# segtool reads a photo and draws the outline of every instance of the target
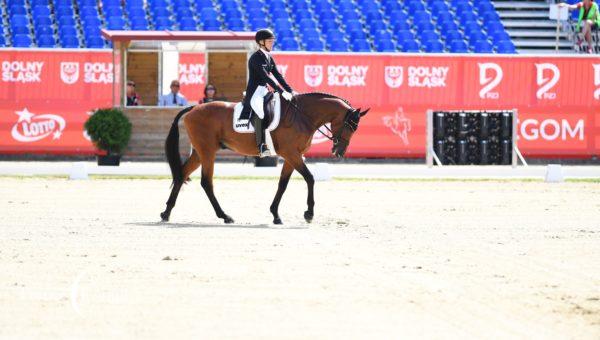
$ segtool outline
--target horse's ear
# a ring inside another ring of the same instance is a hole
[[[369,112],[370,108],[366,110],[365,111],[360,113],[360,115],[361,117],[365,115]]]

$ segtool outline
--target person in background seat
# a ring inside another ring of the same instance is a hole
[[[135,91],[135,82],[134,82],[130,80],[128,81],[127,82],[127,88],[126,92],[127,100],[126,106],[141,106],[142,104],[141,100],[139,96]]]
[[[170,85],[171,93],[161,96],[159,100],[158,106],[187,106],[188,102],[186,98],[179,92],[180,84],[178,80],[173,80]]]
[[[584,0],[580,2],[572,5],[564,3],[560,3],[558,7],[566,7],[571,10],[579,9],[579,14],[577,26],[577,31],[581,33],[587,42],[588,44],[588,53],[593,54],[593,46],[591,34],[592,30],[597,30],[600,25],[600,16],[598,4],[594,3],[593,0]]]

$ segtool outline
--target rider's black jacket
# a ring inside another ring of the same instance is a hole
[[[262,51],[258,50],[250,57],[248,62],[249,78],[245,96],[245,104],[249,105],[252,96],[258,86],[266,86],[267,82],[276,92],[283,92],[279,85],[268,76],[271,72],[279,83],[287,92],[292,92],[292,90],[278,70],[274,60],[272,57],[267,57]]]

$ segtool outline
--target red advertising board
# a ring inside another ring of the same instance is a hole
[[[78,52],[66,51],[42,51],[30,50],[26,51],[4,50],[0,52],[1,77],[0,82],[0,153],[27,153],[31,152],[73,154],[87,154],[94,153],[95,149],[84,132],[83,125],[87,119],[89,112],[95,108],[110,106],[112,102],[113,69],[112,54],[107,52],[87,51]]]
[[[206,83],[206,70],[205,53],[179,53],[179,65],[178,69],[180,86],[181,93],[185,95],[188,101],[198,102],[200,100],[204,97],[203,93]]]
[[[519,116],[519,145],[522,152],[527,156],[572,157],[587,157],[600,154],[600,146],[597,142],[600,130],[600,57],[582,57],[508,56],[455,55],[347,54],[297,54],[279,53],[275,56],[279,69],[297,92],[326,92],[346,98],[356,107],[373,108],[364,118],[347,154],[356,157],[421,157],[425,154],[426,132],[425,114],[428,109],[449,110],[469,109],[474,110],[517,109]],[[326,156],[330,154],[331,143],[318,134],[309,155]]]
[[[354,107],[371,108],[369,114],[364,117],[347,153],[348,157],[421,157],[425,155],[426,127],[425,114],[428,109],[448,110],[471,109],[479,110],[504,109],[517,109],[519,113],[519,145],[525,156],[572,157],[588,157],[600,154],[600,57],[507,56],[469,55],[356,54],[275,53],[275,58],[281,72],[297,92],[326,92],[348,99]],[[95,152],[83,130],[83,124],[92,109],[112,105],[112,54],[108,52],[88,51],[29,51],[0,50],[0,153],[23,153],[32,152],[81,154]],[[181,53],[179,75],[182,91],[191,101],[201,97],[206,81],[206,62],[204,54]],[[309,156],[330,156],[331,143],[317,132]]]

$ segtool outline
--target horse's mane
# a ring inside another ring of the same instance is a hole
[[[345,103],[349,106],[352,107],[352,106],[349,101],[345,99],[332,94],[320,92],[311,92],[307,93],[300,94],[297,96],[320,96],[328,98],[334,98],[342,100]]]

